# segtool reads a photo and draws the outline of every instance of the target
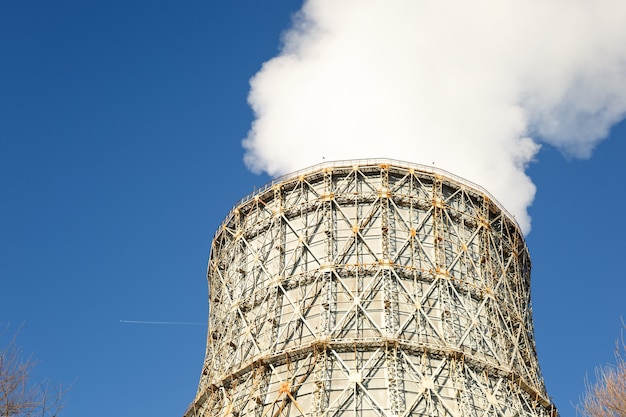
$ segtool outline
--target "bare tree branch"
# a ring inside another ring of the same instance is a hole
[[[577,408],[582,415],[588,417],[626,417],[626,345],[622,334],[621,346],[618,342],[615,355],[616,359],[616,364],[603,366],[596,369],[596,382],[593,384],[587,384],[586,390],[581,402]]]
[[[39,384],[34,383],[31,379],[31,373],[37,362],[30,357],[24,358],[22,351],[16,344],[16,334],[9,341],[5,346],[0,346],[0,417],[56,417],[63,406],[62,397],[64,392],[63,388],[53,389],[48,381]]]

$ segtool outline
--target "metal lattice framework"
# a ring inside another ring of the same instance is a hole
[[[446,173],[421,166],[386,159],[326,164],[279,179],[238,204],[215,234],[208,269],[210,315],[206,357],[197,395],[185,417],[373,416],[382,417],[419,416],[557,416],[546,392],[537,361],[530,305],[530,260],[524,240],[515,221],[483,189]]]

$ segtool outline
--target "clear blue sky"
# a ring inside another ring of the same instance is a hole
[[[246,102],[249,78],[277,51],[280,34],[302,2],[218,1],[2,1],[0,15],[0,326],[22,327],[18,341],[27,353],[40,360],[34,376],[72,385],[63,416],[181,416],[195,395],[204,356],[206,325],[157,325],[124,323],[119,320],[205,323],[207,318],[206,265],[213,233],[235,202],[269,179],[249,173],[242,162],[241,139],[245,137],[253,116]],[[533,262],[532,286],[536,335],[540,362],[548,389],[563,416],[575,416],[573,406],[583,391],[585,375],[592,376],[595,365],[610,362],[626,308],[626,274],[622,265],[626,225],[623,214],[625,184],[626,124],[620,124],[587,161],[568,160],[546,145],[528,171],[539,188],[531,212],[534,227],[527,239]]]

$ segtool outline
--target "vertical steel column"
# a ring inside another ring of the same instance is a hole
[[[324,343],[323,349],[318,353],[317,370],[318,381],[316,383],[315,404],[317,416],[322,416],[328,407],[331,383],[333,360],[329,350],[325,344],[330,341],[335,324],[336,302],[336,295],[334,273],[336,248],[335,236],[336,232],[334,206],[334,191],[332,169],[324,170],[322,202],[322,222],[324,226],[325,240],[325,257],[321,272],[322,280],[322,292],[321,297],[322,311],[320,335]]]
[[[277,256],[278,260],[277,265],[277,276],[281,282],[285,277],[285,261],[286,229],[286,223],[283,215],[284,209],[284,194],[281,185],[276,185],[273,187],[274,193],[274,201],[278,203],[276,207],[273,208],[273,221],[278,223],[277,231],[278,235],[275,241],[275,248],[278,252]]]
[[[441,179],[438,175],[434,175],[432,187],[433,222],[434,242],[435,261],[436,273],[441,274],[447,273],[445,247],[444,243],[445,237],[445,233],[444,212],[445,204],[442,187],[442,183]]]
[[[397,284],[393,270],[392,254],[390,250],[391,242],[391,222],[392,214],[390,204],[391,192],[389,182],[389,166],[381,163],[380,168],[381,188],[379,194],[381,218],[381,235],[382,257],[380,266],[383,277],[384,321],[386,337],[391,339],[396,337],[399,329],[398,306],[398,293]],[[389,403],[392,416],[399,416],[404,410],[404,398],[402,390],[402,376],[401,361],[396,340],[390,340],[385,343],[385,358],[387,369]]]
[[[325,262],[322,266],[322,277],[323,281],[322,298],[322,306],[324,310],[322,319],[321,334],[323,338],[329,338],[335,326],[336,299],[335,280],[334,275],[335,271],[336,241],[335,237],[336,231],[335,221],[333,177],[332,169],[328,169],[324,171],[324,192],[322,196],[323,213],[322,211],[326,246]]]
[[[354,213],[353,226],[352,230],[353,234],[356,266],[354,266],[355,276],[354,290],[356,297],[358,297],[358,304],[361,304],[365,283],[365,278],[367,274],[365,270],[363,255],[363,243],[361,235],[361,230],[366,226],[362,223],[363,219],[364,205],[361,201],[363,190],[364,177],[357,165],[353,165],[354,185]],[[352,410],[355,417],[362,417],[363,413],[363,399],[364,395],[363,391],[358,384],[354,384],[353,402],[353,406]],[[359,305],[355,307],[355,335],[357,339],[362,339],[365,333],[364,328],[364,316]],[[364,366],[364,352],[354,345],[354,369],[360,372]]]
[[[332,375],[332,359],[327,345],[323,345],[316,349],[316,362],[315,366],[316,372],[314,402],[314,415],[317,417],[323,416],[328,409]]]

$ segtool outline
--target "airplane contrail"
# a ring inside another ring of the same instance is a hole
[[[120,323],[137,324],[161,325],[202,325],[206,327],[207,323],[195,322],[183,322],[161,321],[150,321],[130,320],[119,320]]]

